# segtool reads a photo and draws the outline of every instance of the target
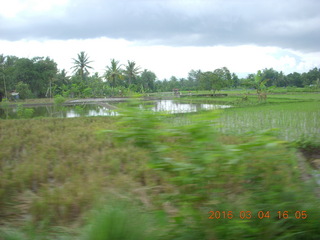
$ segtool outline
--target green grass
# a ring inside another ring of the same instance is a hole
[[[320,111],[319,102],[315,101],[313,102],[281,103],[282,104],[267,104],[250,107],[234,108],[227,109],[221,114],[220,122],[222,126],[221,131],[225,133],[244,133],[250,131],[258,131],[273,128],[277,128],[281,137],[287,140],[293,141],[305,135],[314,136],[320,135]]]
[[[0,239],[37,239],[41,240],[64,239],[128,239],[126,233],[134,239],[301,239],[316,239],[320,237],[318,216],[320,211],[314,192],[315,186],[312,179],[308,182],[300,180],[304,174],[311,174],[310,168],[301,169],[295,150],[292,146],[276,138],[269,132],[238,135],[243,132],[278,127],[283,138],[293,140],[302,134],[311,136],[319,130],[319,99],[317,94],[287,94],[271,96],[267,103],[256,103],[252,95],[252,104],[245,104],[221,111],[219,116],[213,113],[170,116],[132,109],[125,111],[123,117],[89,117],[85,118],[0,120],[0,226]],[[270,211],[273,218],[244,220],[237,217],[240,211],[250,211],[255,214],[260,211]],[[289,211],[291,215],[296,211],[307,211],[309,219],[277,219],[277,211]],[[235,217],[231,219],[208,219],[210,211],[232,211]],[[182,117],[186,124],[171,124]],[[220,130],[213,125],[213,120],[224,127]]]

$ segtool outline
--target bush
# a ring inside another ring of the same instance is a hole
[[[82,93],[85,98],[92,97],[92,88],[88,87],[84,89]]]
[[[274,136],[274,131],[256,132],[243,138],[242,143],[230,145],[223,144],[219,141],[214,121],[218,116],[216,112],[208,112],[203,114],[191,115],[190,124],[177,126],[166,124],[167,120],[165,116],[150,111],[132,109],[121,112],[122,120],[121,130],[114,135],[118,140],[147,149],[150,153],[150,161],[149,166],[161,172],[173,186],[174,191],[164,192],[160,197],[163,202],[168,202],[176,209],[176,213],[171,215],[172,223],[167,239],[291,239],[301,239],[305,236],[309,239],[316,239],[320,237],[320,223],[315,217],[320,210],[316,203],[313,192],[309,190],[315,187],[310,183],[300,182],[300,174],[297,159],[287,143],[279,140]],[[210,210],[224,212],[233,211],[234,219],[223,218],[208,220]],[[305,211],[310,214],[308,221],[293,218],[296,211]],[[277,217],[278,211],[288,211],[291,219]],[[252,217],[241,219],[238,214],[242,211],[249,211]],[[260,210],[267,216],[263,219],[259,219],[257,214]],[[304,229],[308,229],[307,233]]]
[[[56,95],[54,98],[54,104],[57,106],[61,106],[66,100],[63,96],[59,95]]]
[[[154,222],[148,214],[141,212],[141,210],[133,205],[132,202],[128,203],[122,201],[118,199],[117,201],[114,201],[96,211],[91,219],[83,238],[83,240],[123,240],[121,239],[130,240],[148,240],[146,239],[154,240],[158,239],[158,235],[155,230]]]
[[[17,107],[17,114],[18,118],[31,118],[33,116],[34,110],[35,109],[29,108],[24,108],[22,104],[19,104]]]
[[[29,84],[23,83],[24,82],[19,82],[16,86],[16,91],[19,93],[19,97],[22,99],[32,98],[33,96],[33,95],[29,87]]]

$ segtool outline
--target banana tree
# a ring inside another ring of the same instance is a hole
[[[260,70],[254,76],[254,86],[256,89],[259,101],[263,100],[266,101],[267,97],[267,89],[268,91],[266,84],[269,80],[270,79],[263,79],[263,76]]]

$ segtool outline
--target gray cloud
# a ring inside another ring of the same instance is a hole
[[[204,46],[223,45],[232,46],[246,44],[253,44],[261,46],[275,46],[304,51],[320,51],[320,0],[288,0],[284,1],[274,0],[257,1],[253,0],[195,0],[191,1],[165,0],[119,0],[113,1],[93,0],[91,1],[71,1],[63,16],[55,14],[19,16],[24,20],[0,18],[0,39],[17,40],[25,38],[74,39],[94,38],[99,37],[120,38],[143,42],[147,44],[158,44],[178,46]]]

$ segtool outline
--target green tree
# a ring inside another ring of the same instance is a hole
[[[70,78],[71,77],[67,76],[67,73],[64,68],[63,70],[62,70],[57,74],[54,84],[60,87],[60,86],[64,85],[68,85],[67,86],[71,84]]]
[[[75,72],[79,75],[80,75],[82,80],[84,80],[89,74],[89,73],[88,69],[92,69],[92,67],[88,65],[93,62],[91,61],[89,61],[89,56],[88,58],[87,54],[83,51],[78,54],[77,59],[73,58],[74,62],[74,66],[71,68],[74,68],[74,72]]]
[[[263,69],[261,73],[262,79],[262,80],[267,79],[269,80],[266,82],[266,86],[268,87],[273,86],[279,86],[279,73],[275,70],[272,68],[268,69],[267,68]]]
[[[88,87],[92,89],[92,94],[94,97],[99,96],[101,96],[101,98],[104,94],[104,89],[106,84],[102,79],[97,72],[95,74],[90,77],[89,78],[89,82]]]
[[[217,87],[221,88],[216,90],[219,90],[224,87],[230,87],[232,85],[231,78],[231,74],[228,68],[224,67],[223,68],[219,68],[213,71],[217,75],[218,81],[216,82],[218,82],[216,87]],[[214,87],[213,90],[215,90]]]
[[[300,73],[295,72],[293,73],[288,74],[286,78],[289,85],[290,86],[303,87],[303,83],[302,78]]]
[[[6,57],[2,54],[0,56],[0,72],[2,76],[3,82],[4,96],[7,98],[8,97],[7,94],[6,76],[5,75],[5,67],[4,69],[5,61]],[[1,90],[0,91],[1,97],[1,101],[2,99],[2,95]],[[2,89],[2,85],[1,87],[0,89],[1,89]]]
[[[111,59],[111,61],[110,66],[107,66],[106,69],[105,77],[107,81],[109,81],[110,84],[112,88],[115,88],[116,86],[116,81],[119,80],[123,79],[123,74],[122,76],[123,70],[121,69],[121,65],[119,65],[119,61],[114,60],[116,59]]]
[[[201,70],[191,70],[188,74],[188,87],[190,88],[189,90],[193,89],[194,90],[199,89],[201,85],[200,78],[202,74]]]
[[[200,85],[203,90],[212,90],[215,94],[215,92],[220,90],[222,87],[222,81],[218,74],[214,72],[208,71],[207,72],[203,72],[200,77]]]
[[[28,84],[27,83],[19,82],[16,86],[16,90],[19,94],[19,97],[22,99],[32,98],[33,96]]]
[[[320,79],[320,69],[316,68],[314,68],[310,70],[306,73],[304,78],[303,79],[303,85],[305,86],[316,85],[317,80]]]
[[[156,76],[153,72],[146,69],[142,72],[140,79],[142,85],[143,91],[152,92],[155,90],[155,86]]]
[[[259,101],[264,100],[262,101],[266,101],[267,95],[267,88],[266,83],[270,80],[266,78],[265,78],[264,74],[259,70],[254,76],[254,86],[257,92],[258,97]]]
[[[231,82],[231,87],[237,88],[240,84],[240,81],[238,77],[235,73],[232,73]]]
[[[29,85],[30,89],[34,96],[39,97],[45,97],[47,91],[50,86],[50,82],[56,77],[57,71],[57,65],[54,61],[49,58],[36,57],[32,59],[23,58],[17,59],[14,65],[14,69],[12,73],[13,79],[11,79],[10,85],[11,89],[16,89],[16,84],[20,81]]]
[[[57,69],[57,65],[54,61],[47,57],[47,58],[43,59],[42,57],[39,57],[34,59],[35,71],[37,72],[38,76],[38,81],[33,83],[34,86],[37,90],[37,95],[40,97],[48,96],[48,92],[50,92],[50,97],[52,97],[52,84],[56,77],[58,71]]]
[[[132,80],[136,79],[137,76],[141,73],[140,68],[140,67],[135,65],[137,64],[133,61],[129,61],[128,59],[128,63],[125,67],[124,74],[128,81],[128,86],[130,87],[132,83]]]

